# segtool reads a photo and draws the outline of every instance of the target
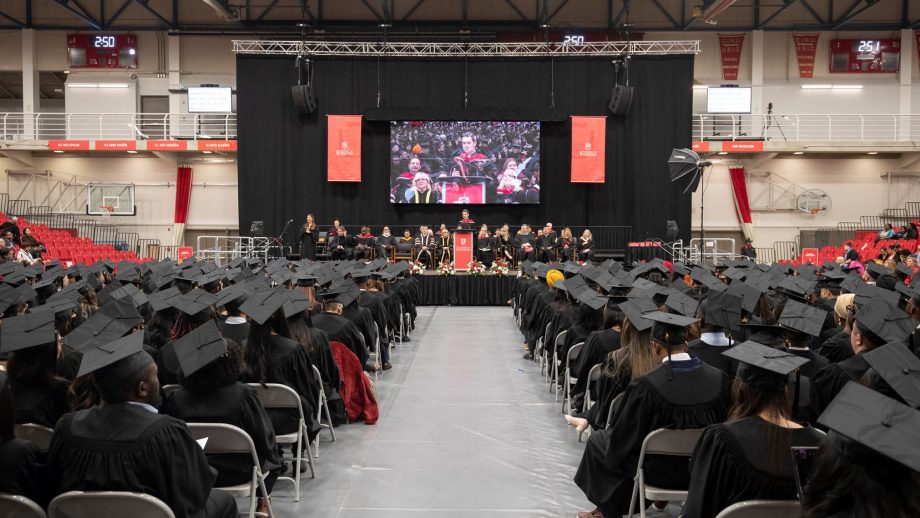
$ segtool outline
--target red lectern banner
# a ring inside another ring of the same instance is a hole
[[[813,78],[813,74],[819,34],[799,34],[793,33],[792,36],[794,43],[799,71],[800,78]]]
[[[738,77],[742,49],[745,35],[743,34],[719,34],[722,70],[724,80],[736,81]]]
[[[819,250],[816,248],[802,248],[802,263],[810,263],[814,265],[819,265],[818,259],[819,255]]]
[[[605,183],[605,146],[606,116],[572,116],[571,169],[571,183]]]
[[[462,231],[457,231],[454,235],[454,269],[457,271],[467,271],[469,263],[473,261],[473,245],[474,241],[472,232]]]
[[[327,157],[328,181],[351,182],[361,182],[361,115],[328,115],[328,130],[327,139],[328,153]]]

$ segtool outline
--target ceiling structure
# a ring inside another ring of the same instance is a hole
[[[298,23],[305,24],[313,40],[318,36],[374,36],[431,38],[440,35],[451,37],[494,38],[501,33],[530,33],[537,37],[548,32],[611,31],[622,29],[627,20],[634,32],[675,31],[892,31],[902,29],[920,29],[920,3],[916,0],[6,0],[0,4],[0,29],[34,28],[44,30],[91,31],[139,31],[156,30],[183,33],[248,34],[299,34]]]

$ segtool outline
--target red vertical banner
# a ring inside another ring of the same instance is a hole
[[[361,182],[361,129],[362,115],[328,115],[327,154],[327,166],[328,182]]]
[[[454,235],[454,269],[457,271],[467,271],[469,263],[473,261],[473,244],[474,242],[473,233],[468,231],[457,231]]]
[[[606,116],[572,116],[571,169],[571,183],[605,183],[605,154],[606,132]]]
[[[718,34],[719,38],[723,79],[734,81],[738,80],[739,69],[743,45],[745,34]]]
[[[801,34],[791,33],[794,43],[800,78],[813,78],[815,59],[819,37],[819,34]]]
[[[818,248],[802,248],[802,264],[809,263],[815,265],[819,265],[818,259],[819,257],[819,252]]]

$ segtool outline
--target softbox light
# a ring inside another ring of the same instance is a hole
[[[689,149],[673,149],[668,162],[671,182],[676,183],[683,193],[695,192],[699,184],[703,167],[711,165],[709,162],[702,162],[698,154]]]

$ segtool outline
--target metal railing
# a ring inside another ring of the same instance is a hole
[[[804,141],[889,142],[902,142],[920,139],[920,115],[880,114],[707,114],[694,114],[692,125],[693,140],[762,140],[799,142]]]
[[[217,265],[222,265],[241,257],[254,257],[264,260],[268,260],[271,243],[270,238],[262,237],[228,236],[199,236],[196,241],[195,254],[198,259],[213,259]]]
[[[136,140],[180,139],[191,140],[214,139],[237,139],[237,115],[233,113],[190,114],[186,113],[104,113],[84,114],[50,113],[0,113],[0,141],[24,141],[72,139],[103,140],[107,139]]]

